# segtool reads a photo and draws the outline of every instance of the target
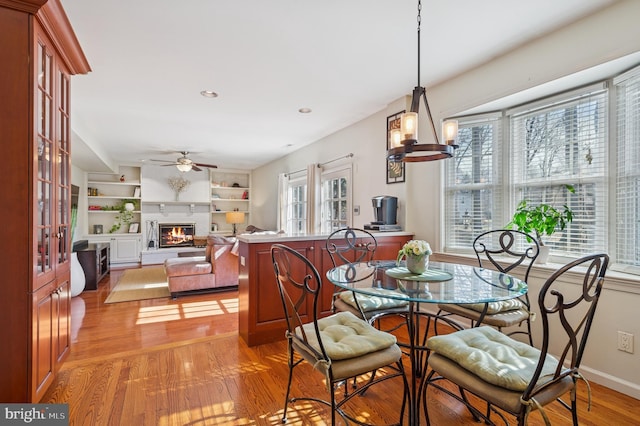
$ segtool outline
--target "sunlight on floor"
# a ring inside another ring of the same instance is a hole
[[[138,312],[137,325],[179,320],[185,318],[210,317],[238,312],[238,298],[230,298],[216,301],[192,302],[182,302],[176,305],[162,306],[151,306],[141,307]]]
[[[237,409],[236,405],[234,401],[226,401],[219,403],[205,406],[198,410],[187,413],[183,412],[179,417],[185,419],[189,419],[194,424],[212,424],[230,426],[267,425],[281,425],[283,410],[281,409],[274,413],[257,414],[251,418],[245,417],[237,417],[236,413]],[[317,412],[318,408],[317,404],[302,403],[298,403],[293,406],[289,406],[287,413],[287,426],[294,426],[311,425],[318,426],[325,426],[329,423]],[[173,413],[173,417],[177,416]]]

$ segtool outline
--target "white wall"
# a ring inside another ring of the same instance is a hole
[[[353,225],[360,227],[374,219],[371,198],[378,195],[396,196],[399,200],[398,222],[404,226],[406,206],[405,183],[386,184],[386,162],[385,158],[386,142],[386,117],[406,108],[403,98],[389,106],[388,110],[393,112],[381,111],[349,127],[328,136],[313,144],[294,152],[287,156],[254,170],[252,179],[253,191],[252,199],[253,223],[260,228],[275,230],[277,222],[276,202],[277,198],[277,177],[279,173],[291,172],[303,169],[310,163],[324,163],[354,153],[354,158],[338,161],[353,163],[353,206],[360,206],[360,215],[353,216]],[[326,166],[330,167],[341,163],[337,161]]]
[[[179,195],[179,199],[176,203],[175,193],[170,187],[168,181],[169,177],[178,177],[182,174],[173,166],[167,167],[148,165],[143,165],[141,171],[142,203],[142,215],[141,220],[143,239],[142,245],[143,249],[147,247],[148,221],[156,220],[160,223],[196,223],[196,229],[195,234],[199,236],[206,236],[210,230],[210,189],[209,174],[207,169],[199,172],[191,171],[182,176],[191,182],[187,189]],[[164,204],[164,210],[160,212],[160,204]],[[193,202],[193,207],[189,204]]]
[[[435,121],[468,109],[632,53],[640,51],[640,26],[636,23],[640,12],[640,1],[626,0],[617,3],[604,11],[519,48],[515,51],[427,90]],[[371,197],[377,195],[398,195],[400,205],[399,222],[419,238],[428,240],[436,250],[442,246],[440,224],[441,206],[441,162],[407,164],[407,183],[386,185],[385,174],[385,145],[386,117],[405,108],[404,97],[385,109],[351,126],[253,171],[254,192],[253,201],[255,224],[261,228],[276,229],[277,173],[298,170],[313,162],[324,162],[354,152],[354,205],[361,205],[361,215],[354,217],[354,226],[360,226],[372,220]],[[640,281],[612,275],[607,281],[583,364],[584,370],[591,379],[640,399],[640,348],[636,343],[636,354],[628,354],[616,350],[617,330],[630,332],[640,339]],[[551,273],[550,269],[538,268],[531,289],[535,293],[541,281]],[[429,128],[421,123],[420,140],[428,139]],[[412,87],[408,81],[407,91]]]
[[[73,241],[77,241],[86,238],[85,231],[87,228],[87,198],[86,196],[87,192],[86,175],[84,171],[73,165],[71,167],[71,183],[79,187],[78,208],[77,221],[74,233],[74,237]]]

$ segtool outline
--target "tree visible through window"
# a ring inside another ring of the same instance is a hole
[[[564,230],[544,239],[554,256],[572,258],[596,251],[606,250],[607,217],[606,174],[608,161],[605,142],[607,133],[607,92],[602,85],[554,99],[520,107],[516,110],[479,117],[459,118],[459,145],[454,158],[446,164],[445,195],[445,251],[471,251],[473,239],[482,232],[492,229],[504,228],[511,218],[518,203],[525,198],[531,204],[547,203],[559,208],[568,205],[574,213],[574,221]],[[503,126],[509,126],[508,139],[502,142]],[[576,191],[573,195],[564,189],[567,184],[574,186]]]
[[[531,204],[547,203],[560,208],[566,204],[574,213],[574,219],[565,230],[556,232],[553,236],[545,238],[545,244],[549,246],[554,254],[577,258],[583,254],[605,249],[606,216],[605,189],[605,168],[607,161],[605,148],[606,94],[604,90],[598,90],[532,111],[514,115],[511,119],[512,176],[515,204],[526,198]],[[575,195],[566,191],[565,184],[574,185]]]
[[[447,237],[446,242],[446,249],[471,250],[474,237],[487,230],[493,229],[502,219],[500,190],[498,186],[500,182],[500,165],[496,151],[499,147],[501,122],[497,116],[475,120],[460,122],[458,139],[459,146],[453,159],[447,162],[447,175],[445,228]]]

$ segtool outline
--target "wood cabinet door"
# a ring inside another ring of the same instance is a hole
[[[58,229],[55,223],[56,207],[55,162],[56,158],[55,135],[55,81],[56,73],[54,65],[54,53],[49,40],[36,24],[34,43],[35,60],[34,105],[34,163],[34,209],[34,277],[31,290],[35,290],[54,280],[58,253],[57,241]]]
[[[140,248],[141,244],[139,237],[133,237],[129,238],[123,237],[125,238],[112,238],[110,250],[111,258],[111,263],[134,262],[139,262],[141,250]]]
[[[328,251],[324,240],[319,240],[315,242],[315,256],[312,260],[321,277],[323,284],[319,306],[319,316],[327,316],[333,313],[332,305],[333,303],[333,296],[336,291],[335,285],[326,278],[326,272],[334,266]]]
[[[378,245],[376,250],[375,259],[378,260],[396,260],[399,251],[406,242],[413,238],[410,236],[393,236],[391,237],[377,238]]]
[[[57,277],[70,274],[71,254],[71,175],[70,168],[71,164],[70,121],[70,74],[58,59],[55,63],[56,76],[55,105],[56,109],[55,114],[56,121],[55,134],[55,154],[56,160],[54,164],[55,213],[54,222],[57,234],[55,268]]]
[[[53,309],[53,356],[58,366],[68,355],[70,348],[70,317],[71,301],[70,272],[57,276],[57,283],[56,287],[53,291],[52,297]]]
[[[39,401],[44,393],[53,381],[55,372],[54,343],[56,339],[55,332],[56,326],[54,325],[57,321],[56,304],[54,300],[54,283],[52,282],[43,286],[33,293],[32,314],[32,357],[31,361],[30,394],[31,401]]]
[[[31,290],[35,290],[54,279],[58,272],[65,273],[70,270],[71,232],[70,133],[69,115],[70,77],[62,62],[57,59],[53,44],[46,35],[39,24],[35,23],[34,32],[35,71],[34,94],[34,174],[34,257],[35,276]]]

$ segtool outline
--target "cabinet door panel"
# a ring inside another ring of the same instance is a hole
[[[55,316],[53,294],[53,282],[40,288],[37,292],[33,293],[33,297],[32,348],[31,381],[31,398],[35,401],[39,400],[42,395],[53,380],[55,367],[54,353],[53,349],[54,341],[54,322]]]
[[[53,323],[53,342],[54,358],[57,363],[61,363],[68,355],[70,347],[70,306],[71,302],[70,287],[70,271],[58,277],[57,286],[53,293],[54,312]]]
[[[132,262],[136,262],[140,260],[140,242],[139,238],[113,238],[111,241],[111,262],[114,263],[131,261]]]
[[[333,264],[330,256],[326,248],[325,241],[316,241],[316,256],[314,261],[314,265],[320,274],[322,281],[322,288],[320,302],[320,309],[319,316],[327,316],[333,313],[332,308],[333,295],[336,290],[335,286],[326,278],[326,272],[333,267]]]

